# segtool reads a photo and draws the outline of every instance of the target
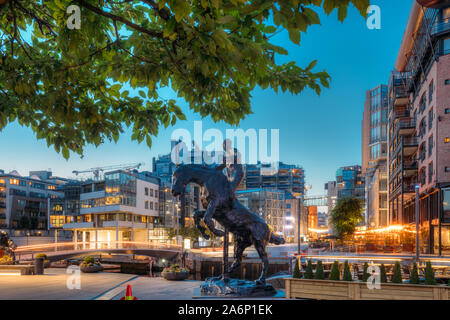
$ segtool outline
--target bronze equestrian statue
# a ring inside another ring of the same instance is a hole
[[[195,164],[179,165],[173,174],[172,181],[172,195],[177,196],[184,194],[186,187],[189,183],[195,183],[206,189],[208,196],[206,200],[207,208],[205,211],[196,211],[194,218],[197,226],[205,238],[209,238],[204,227],[200,223],[202,218],[206,225],[216,236],[223,236],[224,232],[216,229],[214,225],[213,219],[229,230],[234,236],[234,262],[223,277],[227,279],[228,275],[241,265],[242,257],[245,249],[253,244],[256,249],[263,264],[263,268],[260,276],[256,283],[264,285],[268,266],[268,259],[266,251],[266,247],[267,243],[281,244],[285,243],[284,239],[273,234],[264,220],[256,214],[252,212],[238,201],[235,197],[234,192],[234,187],[220,169],[208,167],[208,166]]]

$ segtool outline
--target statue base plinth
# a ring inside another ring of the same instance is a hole
[[[267,283],[265,284],[256,284],[255,282],[251,281],[236,279],[223,279],[207,278],[204,283],[201,284],[200,288],[201,296],[229,297],[272,297],[277,295],[277,291],[273,287],[273,286]]]

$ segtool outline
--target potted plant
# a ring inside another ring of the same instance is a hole
[[[188,271],[184,268],[182,268],[177,264],[176,264],[169,267],[164,268],[162,272],[162,275],[164,279],[172,281],[179,281],[187,279],[189,275]]]
[[[44,260],[44,268],[49,268],[51,263],[50,262],[47,255],[43,253],[40,253],[36,255],[35,258],[43,258]]]
[[[80,264],[80,270],[84,273],[93,273],[98,272],[103,270],[103,266],[100,263],[96,262],[95,261],[93,257],[89,256],[88,256],[84,259],[83,263]]]
[[[11,265],[13,264],[13,260],[12,257],[8,256],[9,255],[5,255],[0,258],[0,265]]]

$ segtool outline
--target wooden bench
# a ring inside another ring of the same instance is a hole
[[[34,274],[34,265],[0,265],[0,274],[5,275],[9,274],[14,275],[30,275]]]

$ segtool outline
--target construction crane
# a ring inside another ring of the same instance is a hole
[[[112,170],[122,170],[129,171],[133,169],[138,169],[146,163],[132,163],[130,164],[114,165],[110,166],[100,167],[96,167],[84,170],[74,170],[71,172],[77,176],[82,173],[93,173],[95,179],[99,179],[101,171],[102,172]]]

